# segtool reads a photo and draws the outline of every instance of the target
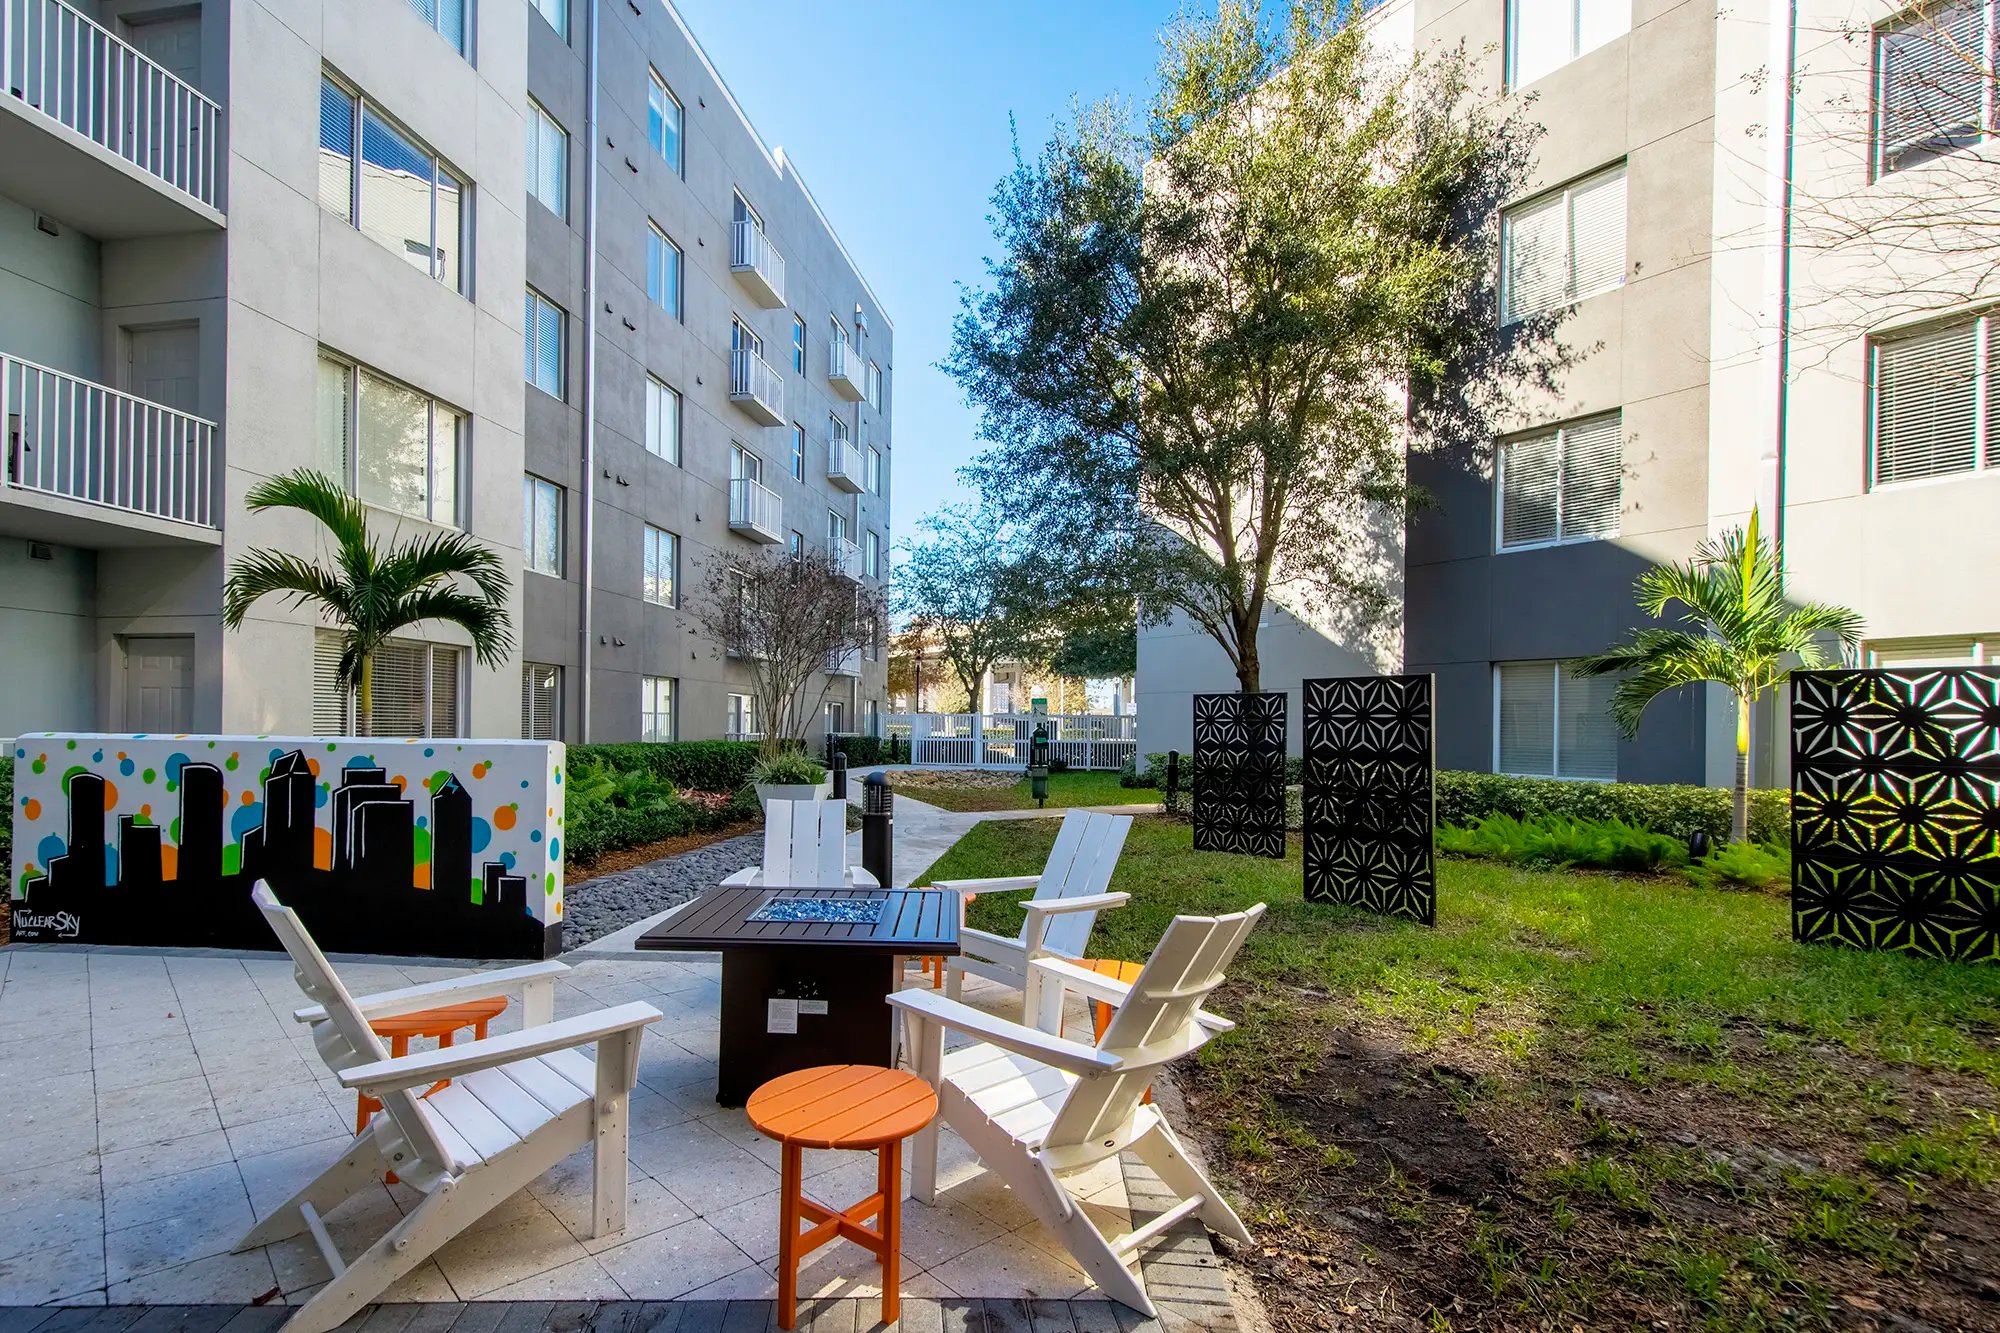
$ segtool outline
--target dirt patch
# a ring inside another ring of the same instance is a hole
[[[579,884],[598,877],[631,869],[658,860],[745,834],[762,826],[760,821],[748,820],[719,829],[689,834],[606,853],[585,866],[571,866],[566,869],[565,884]]]
[[[889,779],[892,788],[919,793],[926,790],[1009,790],[1020,782],[1023,772],[1015,770],[905,770],[892,773]]]

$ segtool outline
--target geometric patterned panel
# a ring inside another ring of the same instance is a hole
[[[1427,675],[1313,679],[1304,682],[1304,900],[1339,903],[1435,925],[1434,818],[1434,677]]]
[[[2000,961],[2000,667],[1954,667],[1803,672],[1792,676],[1793,840],[1793,922],[1795,939],[1961,960]]]
[[[1283,692],[1196,694],[1194,700],[1193,845],[1195,849],[1282,858],[1285,854],[1285,769],[1287,698]]]

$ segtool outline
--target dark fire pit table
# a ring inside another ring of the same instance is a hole
[[[644,950],[719,951],[723,954],[717,1102],[740,1107],[758,1086],[777,1076],[813,1066],[836,1064],[894,1065],[895,1019],[886,997],[897,987],[905,955],[959,955],[960,900],[956,893],[937,889],[715,887],[635,942]]]

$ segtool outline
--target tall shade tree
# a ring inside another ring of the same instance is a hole
[[[1032,161],[1022,156],[994,193],[992,221],[1000,247],[983,289],[966,292],[945,366],[980,412],[989,449],[967,472],[989,501],[1036,534],[1029,544],[1120,575],[1150,622],[1180,611],[1222,646],[1243,690],[1260,689],[1259,630],[1275,592],[1370,627],[1393,602],[1394,546],[1409,501],[1404,450],[1490,441],[1497,385],[1547,381],[1549,318],[1498,328],[1493,295],[1497,205],[1520,192],[1535,131],[1523,121],[1495,119],[1462,51],[1393,64],[1372,60],[1346,0],[1297,0],[1269,23],[1254,3],[1225,0],[1213,18],[1172,26],[1143,126],[1116,103],[1080,110]]]
[[[1657,566],[1640,576],[1635,585],[1638,607],[1649,617],[1662,620],[1677,603],[1683,628],[1641,627],[1626,644],[1571,664],[1575,675],[1623,674],[1613,695],[1613,714],[1624,735],[1635,736],[1646,707],[1664,692],[1684,686],[1718,683],[1733,692],[1737,705],[1736,753],[1732,840],[1747,838],[1751,708],[1763,693],[1789,678],[1794,669],[1815,669],[1829,664],[1823,642],[1832,638],[1849,650],[1858,645],[1863,618],[1847,608],[1817,603],[1790,606],[1784,596],[1779,552],[1761,536],[1755,509],[1746,529],[1733,529],[1701,545],[1689,562]]]
[[[982,713],[987,705],[980,695],[980,683],[996,662],[1039,658],[1044,640],[1046,604],[1035,588],[1035,576],[1018,555],[1010,551],[994,515],[962,506],[948,508],[922,520],[923,536],[898,564],[895,605],[915,643],[930,643],[958,680],[973,711]]]
[[[303,469],[257,483],[244,498],[249,510],[295,509],[317,520],[332,541],[332,563],[324,565],[288,551],[253,549],[234,562],[224,587],[223,624],[238,630],[253,606],[267,595],[283,598],[296,608],[313,608],[343,636],[338,678],[355,695],[357,732],[373,735],[373,659],[384,643],[398,632],[426,622],[454,624],[466,631],[479,664],[493,669],[504,665],[513,644],[507,601],[511,585],[503,561],[490,549],[462,531],[434,533],[383,546],[369,536],[363,504],[325,474]]]

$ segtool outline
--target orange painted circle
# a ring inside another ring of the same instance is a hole
[[[807,1147],[835,1149],[869,1149],[902,1139],[926,1127],[937,1116],[938,1099],[930,1084],[908,1072],[867,1065],[833,1065],[808,1068],[768,1081],[751,1094],[745,1109],[751,1124],[767,1137]]]
[[[506,831],[514,828],[516,821],[516,808],[511,805],[499,807],[495,812],[493,823],[498,830]]]

